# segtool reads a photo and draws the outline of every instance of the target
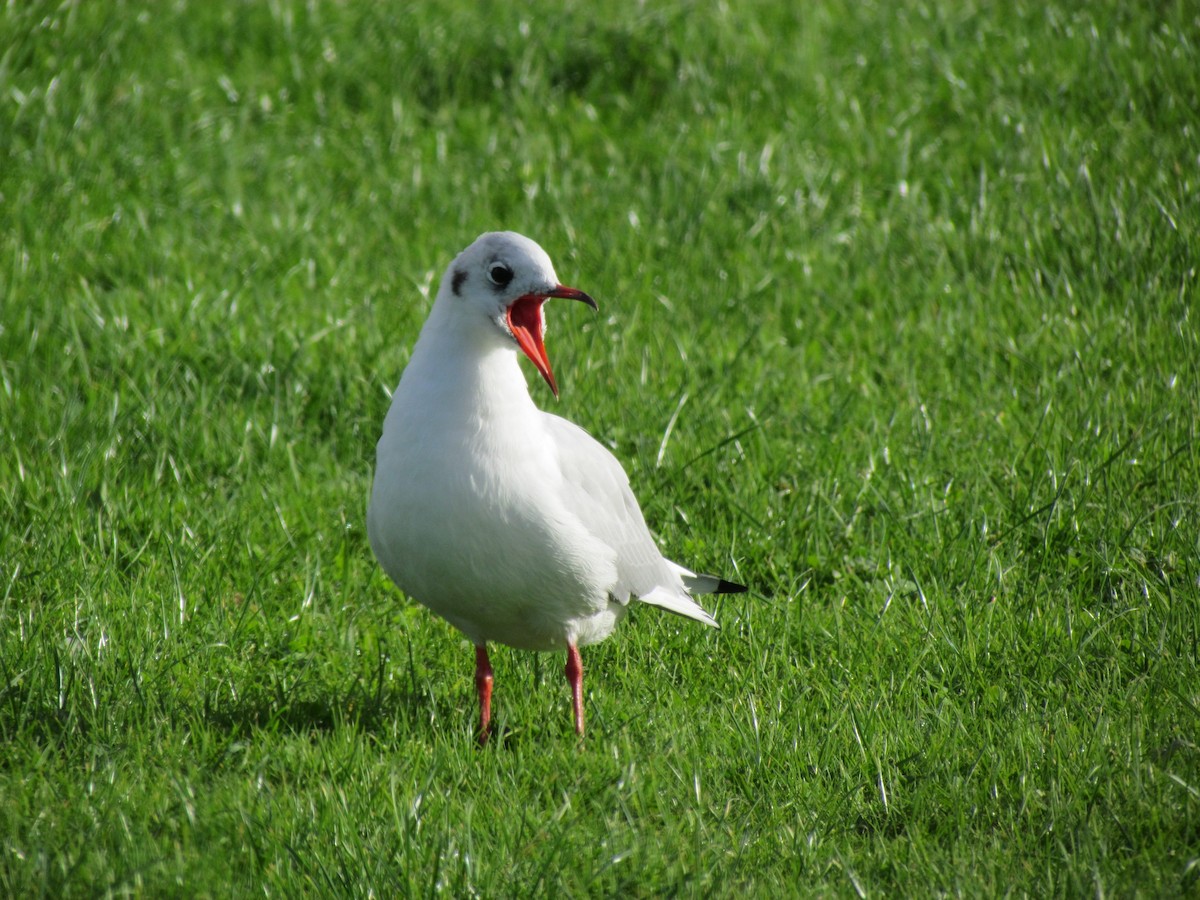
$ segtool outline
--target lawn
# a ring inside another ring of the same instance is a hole
[[[0,896],[1167,896],[1200,891],[1200,155],[1200,16],[1194,3],[905,2],[443,5],[312,2],[25,2],[0,7]],[[751,585],[750,593],[707,600],[720,632],[641,606],[610,641],[584,651],[589,735],[575,740],[562,657],[495,648],[497,738],[478,748],[470,645],[389,584],[366,544],[365,510],[382,416],[447,263],[482,230],[518,229],[546,246],[562,279],[597,298],[600,315],[568,303],[546,307],[560,403],[527,366],[534,397],[597,435],[625,464],[652,528],[670,557]]]

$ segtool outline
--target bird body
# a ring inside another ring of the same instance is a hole
[[[574,424],[539,409],[530,396],[515,350],[522,349],[558,394],[544,347],[542,302],[553,296],[595,303],[586,294],[560,285],[547,255],[537,244],[513,232],[484,234],[451,263],[392,400],[377,448],[377,465],[368,514],[369,541],[383,568],[400,588],[466,635],[476,645],[482,740],[488,733],[492,673],[485,649],[490,640],[527,650],[567,650],[578,732],[583,729],[579,648],[610,636],[633,599],[650,603],[715,626],[717,622],[691,599],[690,592],[740,588],[710,576],[699,576],[663,558],[648,530],[622,467],[609,451]]]
[[[377,452],[379,471],[405,473],[403,478],[377,479],[370,509],[370,535],[376,554],[398,585],[477,643],[494,640],[527,651],[564,649],[570,642],[593,643],[610,634],[623,607],[610,601],[605,585],[616,583],[616,553],[593,536],[565,503],[558,445],[547,438],[546,415],[533,406],[514,354],[495,353],[479,367],[457,368],[417,403],[393,402]],[[403,381],[397,399],[408,399]],[[440,361],[453,362],[453,355],[438,355]]]

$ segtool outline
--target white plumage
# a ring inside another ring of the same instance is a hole
[[[517,233],[484,233],[451,263],[393,398],[377,448],[377,465],[368,515],[370,544],[387,574],[406,593],[455,626],[476,645],[482,740],[489,734],[492,675],[485,644],[492,640],[526,650],[567,650],[577,732],[583,733],[581,666],[577,649],[611,635],[631,599],[653,604],[716,627],[716,621],[690,598],[692,593],[744,590],[741,586],[694,573],[664,558],[650,535],[622,467],[612,454],[578,426],[535,407],[519,367],[517,349],[523,350],[558,394],[543,344],[545,299],[558,296],[596,305],[585,293],[560,285],[549,258],[539,245]]]

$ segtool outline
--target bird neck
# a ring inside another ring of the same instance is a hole
[[[434,409],[459,421],[466,417],[478,420],[496,417],[508,423],[537,412],[521,369],[515,344],[489,322],[483,321],[482,328],[456,330],[427,326],[419,338],[401,381],[400,391],[410,387],[421,390],[428,409]],[[437,322],[431,317],[428,326],[437,326]]]

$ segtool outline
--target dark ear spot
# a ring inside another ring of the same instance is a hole
[[[461,296],[461,287],[468,277],[466,271],[462,269],[457,269],[452,273],[451,284],[453,293],[457,296]]]

